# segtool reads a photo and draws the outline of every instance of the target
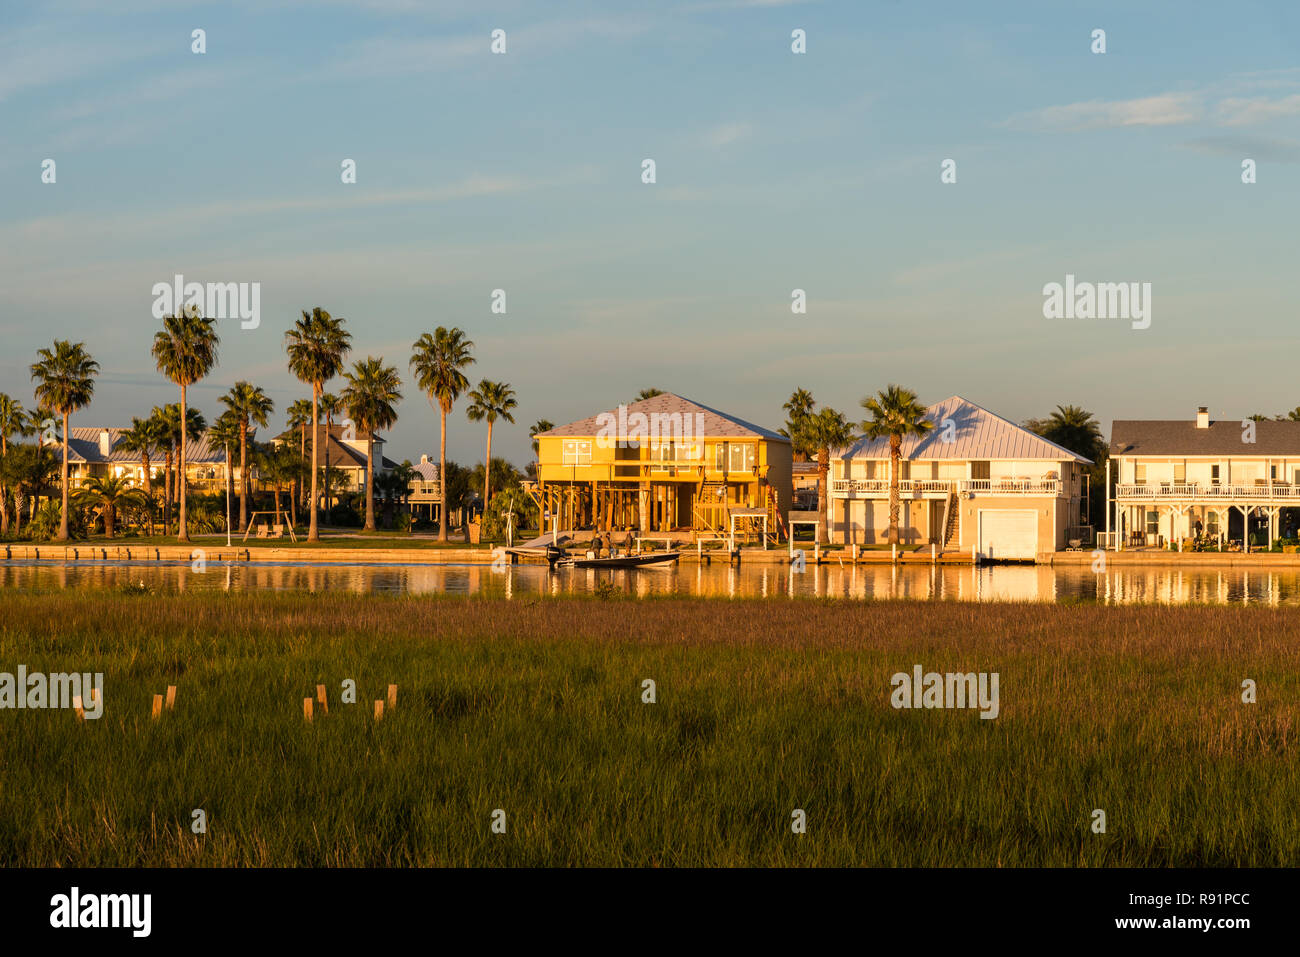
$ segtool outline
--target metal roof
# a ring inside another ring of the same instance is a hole
[[[901,454],[905,460],[955,459],[960,460],[1031,460],[1070,461],[1089,465],[1092,461],[1052,442],[959,396],[954,395],[928,407],[924,418],[935,424],[933,429],[921,436],[909,436],[902,439]],[[890,439],[885,437],[874,440],[863,438],[849,446],[832,452],[832,458],[888,459],[890,455]],[[953,441],[944,441],[946,418],[953,421]]]
[[[73,464],[83,463],[96,464],[139,464],[141,459],[140,453],[118,448],[121,437],[128,430],[120,427],[74,427],[69,428],[69,462]],[[186,441],[186,464],[208,464],[225,463],[225,453],[220,447],[209,445],[207,431],[196,441]],[[105,455],[101,453],[100,438],[103,431],[109,434],[109,453]],[[150,457],[155,465],[166,455],[159,450],[151,450]]]
[[[1112,422],[1111,455],[1235,455],[1239,456],[1272,455],[1300,456],[1300,422],[1287,420],[1262,420],[1255,423],[1255,443],[1245,443],[1246,429],[1240,420],[1212,421],[1206,429],[1197,428],[1194,420],[1117,420]]]
[[[701,416],[699,423],[703,438],[757,438],[788,443],[789,439],[776,432],[735,417],[673,393],[663,393],[653,397],[624,405],[626,415],[637,413],[666,415]],[[620,420],[618,408],[539,433],[542,437],[594,437],[600,433],[604,425],[602,416],[613,416],[616,422]],[[693,418],[683,424],[689,434],[694,434],[696,422]]]

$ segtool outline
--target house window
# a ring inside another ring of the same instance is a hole
[[[971,478],[975,480],[985,480],[990,479],[991,475],[990,464],[988,461],[973,461],[971,464]]]
[[[563,444],[562,457],[562,464],[571,466],[590,465],[592,456],[590,440],[565,440]]]
[[[723,443],[716,447],[715,467],[717,471],[739,472],[752,470],[756,463],[756,448],[753,444]]]
[[[1270,465],[1270,480],[1276,481],[1278,477],[1278,467],[1275,465]]]
[[[1214,485],[1220,485],[1220,465],[1214,463],[1211,467],[1211,483]]]
[[[1205,533],[1208,537],[1217,538],[1220,533],[1220,520],[1218,512],[1211,510],[1207,514],[1205,529]]]
[[[1186,467],[1185,463],[1181,463],[1174,466],[1174,483],[1180,485],[1186,484]]]
[[[1157,510],[1146,510],[1146,531],[1147,535],[1152,536],[1157,535],[1159,531],[1159,514]]]
[[[678,462],[694,460],[699,458],[699,447],[698,443],[664,441],[651,445],[651,460],[659,462]]]
[[[1147,466],[1144,464],[1135,464],[1135,484],[1142,485],[1146,485],[1147,470]]]

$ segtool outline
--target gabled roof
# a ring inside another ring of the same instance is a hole
[[[362,448],[358,449],[341,440],[347,426],[337,423],[328,428],[328,437],[323,442],[319,455],[319,464],[323,468],[327,451],[331,468],[355,468],[364,469],[366,465],[365,442],[365,434],[360,432],[356,433]],[[297,448],[301,442],[298,428],[292,428],[274,437],[276,441]],[[382,456],[383,438],[377,431],[373,436],[381,454],[382,469],[391,469],[396,464]],[[317,432],[324,437],[328,427],[322,422],[317,428]],[[310,440],[311,431],[308,427],[307,434]]]
[[[650,398],[637,401],[624,406],[625,414],[701,416],[699,426],[703,438],[759,438],[770,441],[789,443],[789,439],[776,432],[754,424],[673,393],[662,393]],[[543,437],[593,437],[599,434],[607,421],[604,417],[613,415],[616,422],[620,421],[618,408],[539,433]],[[688,434],[693,434],[696,429],[696,419],[682,420]]]
[[[922,436],[910,436],[902,439],[901,458],[908,460],[956,459],[961,460],[1033,460],[1070,461],[1089,465],[1092,461],[1050,441],[959,396],[954,395],[928,407],[925,417],[935,426]],[[873,440],[864,438],[845,448],[832,451],[832,458],[857,458],[888,459],[890,455],[890,439],[884,437]],[[952,441],[944,441],[946,418],[953,421]]]
[[[1261,420],[1255,423],[1255,441],[1252,445],[1243,441],[1245,431],[1240,420],[1211,421],[1208,428],[1197,429],[1194,420],[1117,420],[1112,422],[1111,455],[1233,455],[1237,456],[1274,455],[1300,456],[1300,421]]]
[[[119,427],[74,427],[69,429],[69,464],[139,464],[141,459],[140,453],[119,448],[122,434],[130,430]],[[225,463],[224,449],[208,443],[208,434],[206,431],[199,439],[186,442],[186,465]],[[101,452],[100,437],[105,430],[109,435],[109,452],[106,456]],[[150,458],[156,465],[166,454],[156,449],[150,451]]]

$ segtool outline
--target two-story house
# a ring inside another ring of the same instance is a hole
[[[1300,421],[1211,420],[1207,407],[1200,407],[1194,420],[1117,420],[1112,423],[1110,458],[1114,488],[1107,517],[1108,540],[1112,547],[1159,546],[1182,548],[1197,538],[1249,550],[1252,544],[1262,546],[1297,526],[1290,508],[1300,508]]]
[[[776,536],[791,505],[791,440],[775,432],[672,393],[663,393],[538,434],[538,483],[529,486],[542,509],[557,518],[563,528],[708,533],[727,537],[736,523],[761,529],[760,519],[766,521],[768,534]]]
[[[984,560],[1029,561],[1067,546],[1071,529],[1079,525],[1084,488],[1084,468],[1092,462],[957,395],[928,407],[925,417],[933,426],[926,434],[903,438],[898,479],[900,498],[899,534],[901,543],[913,546],[927,544],[978,552]],[[832,451],[828,522],[832,542],[870,545],[888,541],[891,476],[890,438],[862,439],[847,448]]]

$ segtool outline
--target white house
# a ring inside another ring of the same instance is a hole
[[[934,426],[926,435],[906,437],[902,442],[899,480],[901,501],[899,525],[901,543],[913,546],[931,543],[968,552],[975,548],[985,560],[1030,560],[1065,547],[1079,522],[1084,491],[1084,469],[1092,461],[1059,446],[957,395],[930,406],[925,416]],[[863,440],[832,453],[829,481],[828,523],[831,542],[869,544],[887,542],[891,477],[890,440]]]

